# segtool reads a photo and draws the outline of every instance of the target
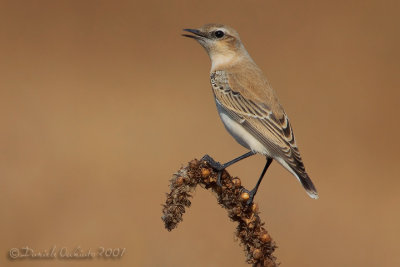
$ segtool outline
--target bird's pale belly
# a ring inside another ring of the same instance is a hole
[[[230,134],[234,137],[237,142],[248,149],[253,151],[264,155],[269,156],[270,154],[265,147],[239,123],[232,119],[229,115],[222,111],[218,107],[219,114],[222,121],[225,127]]]
[[[290,172],[300,181],[298,176],[281,157],[276,157],[268,151],[268,149],[264,146],[253,136],[239,123],[229,117],[229,115],[223,112],[218,112],[224,125],[228,132],[234,137],[237,142],[248,149],[261,154],[275,159],[285,168]]]

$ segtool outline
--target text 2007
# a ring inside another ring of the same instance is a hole
[[[108,248],[100,247],[99,246],[97,255],[98,257],[109,258],[121,258],[124,254],[126,250],[126,248]]]

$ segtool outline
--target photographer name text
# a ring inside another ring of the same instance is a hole
[[[29,246],[24,246],[20,248],[12,248],[8,251],[8,255],[11,260],[24,259],[40,259],[44,260],[59,259],[71,259],[69,260],[78,259],[82,260],[99,259],[115,259],[122,258],[126,251],[126,248],[109,248],[100,246],[95,248],[89,248],[85,249],[80,246],[72,247],[74,248],[62,247],[57,247],[55,245],[48,249],[35,249]]]

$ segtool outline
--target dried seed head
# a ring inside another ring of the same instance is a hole
[[[257,260],[261,259],[263,255],[261,250],[259,249],[255,249],[253,252],[253,258]]]
[[[232,181],[233,183],[236,187],[240,187],[241,185],[241,180],[240,179],[236,177],[236,179],[235,177]]]
[[[204,161],[192,160],[186,167],[182,167],[178,172],[173,175],[170,186],[171,192],[167,194],[167,198],[162,210],[163,214],[162,219],[165,223],[165,227],[170,231],[178,226],[183,219],[183,215],[186,208],[190,207],[191,203],[189,199],[192,195],[195,188],[199,185],[203,188],[210,189],[216,193],[219,204],[228,210],[228,216],[234,221],[239,223],[237,228],[236,235],[245,248],[247,263],[257,266],[277,267],[276,259],[272,254],[276,247],[265,228],[262,227],[264,223],[259,219],[258,204],[247,205],[245,204],[250,198],[250,193],[241,186],[241,181],[238,177],[233,178],[224,170],[222,177],[224,186],[220,187],[215,184],[216,178],[215,171]]]
[[[243,201],[247,201],[250,197],[248,193],[247,192],[243,192],[241,195],[242,202]]]
[[[271,240],[271,239],[270,235],[266,232],[262,232],[260,236],[260,240],[264,243],[270,242]]]

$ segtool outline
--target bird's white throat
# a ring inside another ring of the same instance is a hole
[[[211,71],[213,71],[217,69],[222,66],[231,65],[237,61],[238,60],[238,56],[234,53],[211,53],[210,56],[212,66],[211,67]]]

